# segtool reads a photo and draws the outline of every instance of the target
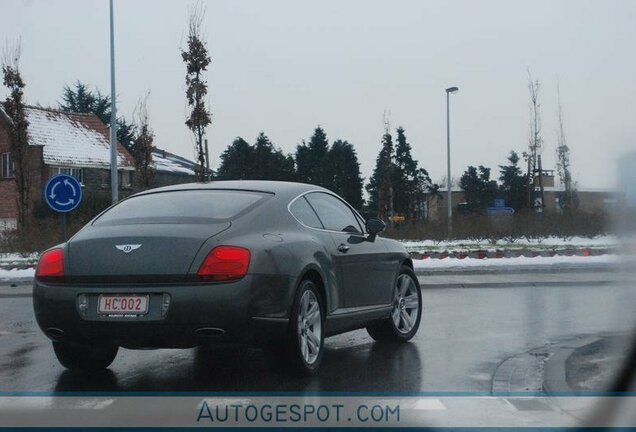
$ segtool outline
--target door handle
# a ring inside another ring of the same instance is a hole
[[[341,252],[346,253],[350,248],[351,247],[343,243],[342,243],[336,248]]]

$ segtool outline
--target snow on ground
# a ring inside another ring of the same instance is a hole
[[[15,267],[28,267],[36,264],[39,257],[38,253],[23,254],[11,253],[0,253],[0,268],[9,269]]]
[[[36,261],[40,254],[36,253],[21,254],[17,253],[0,253],[0,261],[5,262],[13,262],[11,261],[19,262],[32,260],[35,259]]]
[[[10,280],[15,279],[30,278],[34,277],[35,272],[35,268],[29,268],[27,269],[14,269],[8,270],[0,269],[0,280]]]
[[[620,257],[617,255],[600,255],[598,256],[564,256],[542,257],[521,257],[489,259],[466,258],[462,259],[456,258],[432,259],[413,260],[414,268],[422,270],[447,269],[482,268],[519,267],[561,267],[587,265],[610,265],[619,263]]]
[[[472,250],[517,249],[521,248],[544,249],[565,248],[571,247],[576,248],[611,248],[617,246],[618,240],[615,236],[606,235],[592,238],[580,237],[574,237],[567,239],[556,237],[551,237],[535,239],[531,239],[519,238],[512,242],[505,240],[499,240],[495,243],[491,243],[486,240],[459,240],[445,241],[423,240],[416,241],[406,240],[401,241],[409,251],[433,251],[456,250]]]

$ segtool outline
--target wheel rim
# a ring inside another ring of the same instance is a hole
[[[420,307],[419,303],[418,290],[416,285],[410,276],[406,274],[402,274],[398,278],[395,288],[392,316],[393,323],[399,332],[405,334],[410,332],[416,324]]]
[[[300,350],[302,357],[307,364],[312,364],[317,360],[319,352],[321,348],[322,320],[320,306],[315,294],[311,291],[305,291],[300,301],[298,316],[298,331]]]

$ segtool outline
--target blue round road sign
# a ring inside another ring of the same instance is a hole
[[[60,174],[49,179],[44,188],[44,195],[47,203],[55,212],[65,213],[69,212],[77,208],[81,201],[82,195],[82,188],[78,181],[73,177],[68,175]]]

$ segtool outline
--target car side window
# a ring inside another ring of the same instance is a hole
[[[294,217],[295,217],[303,224],[309,227],[324,229],[322,224],[317,216],[315,212],[308,203],[304,197],[300,197],[293,202],[290,207],[290,211]]]
[[[341,200],[329,194],[318,192],[307,194],[306,197],[307,199],[318,215],[322,223],[327,230],[357,233],[361,233],[362,231],[358,221],[351,209]]]

